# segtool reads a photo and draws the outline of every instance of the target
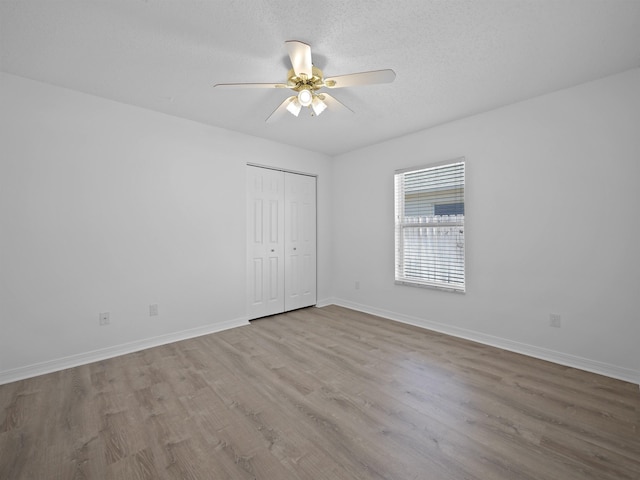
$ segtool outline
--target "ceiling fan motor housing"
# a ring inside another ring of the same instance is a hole
[[[312,65],[312,77],[307,77],[304,73],[298,76],[293,69],[290,69],[287,76],[288,80],[286,85],[293,90],[299,92],[304,89],[317,90],[324,86],[324,81],[323,72],[318,68]]]

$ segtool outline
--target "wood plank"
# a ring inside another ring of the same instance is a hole
[[[250,325],[0,386],[0,480],[37,478],[60,479],[326,479],[437,479],[634,480],[640,477],[640,394],[638,386],[335,306],[300,310],[255,321]]]

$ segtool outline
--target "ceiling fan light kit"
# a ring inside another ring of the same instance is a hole
[[[265,121],[270,122],[278,118],[286,111],[297,117],[304,106],[311,109],[312,115],[317,116],[327,109],[352,111],[338,100],[326,93],[315,93],[322,88],[339,88],[392,82],[395,78],[395,72],[389,69],[356,73],[339,76],[325,79],[323,72],[312,64],[310,45],[294,40],[285,42],[293,68],[288,71],[286,83],[245,83],[217,84],[213,87],[232,88],[287,88],[297,93],[283,101]]]

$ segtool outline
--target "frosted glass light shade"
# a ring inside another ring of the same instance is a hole
[[[302,89],[298,94],[298,100],[301,105],[305,107],[311,105],[313,98],[312,92],[306,89]]]
[[[293,97],[293,98],[288,104],[286,108],[291,114],[297,117],[299,114],[301,110],[302,106],[298,100],[297,98]]]
[[[315,115],[318,116],[327,108],[327,105],[316,95],[313,96],[312,104],[312,108]]]

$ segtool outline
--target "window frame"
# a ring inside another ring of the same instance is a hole
[[[414,167],[394,171],[394,280],[395,284],[415,287],[441,290],[465,294],[467,281],[466,268],[466,230],[465,226],[466,212],[466,176],[468,163],[465,157],[461,157],[453,159]],[[448,215],[447,222],[429,223],[412,222],[402,221],[407,217],[399,214],[405,211],[406,190],[402,186],[402,194],[399,193],[399,178],[407,174],[451,165],[462,164],[462,196],[456,198],[462,201],[464,212],[461,220],[458,214],[453,222]],[[455,283],[427,280],[419,280],[406,275],[406,265],[404,260],[406,253],[406,242],[403,241],[405,228],[434,228],[448,227],[461,228],[462,244],[461,250],[462,260],[462,283]]]

